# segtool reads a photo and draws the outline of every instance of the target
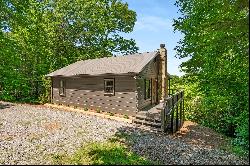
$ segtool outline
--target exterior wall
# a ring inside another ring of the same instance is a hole
[[[155,104],[156,102],[157,104],[157,94],[156,92],[158,88],[157,87],[157,80],[159,69],[159,65],[160,55],[158,55],[155,60],[150,61],[148,65],[146,65],[142,72],[139,75],[136,80],[137,86],[137,94],[138,108],[139,110],[143,110],[144,108]],[[151,79],[152,84],[151,85],[151,91],[152,91],[150,99],[144,99],[145,93],[144,89],[145,89],[144,79]],[[159,96],[158,97],[159,99]]]
[[[95,109],[99,108],[102,111],[125,114],[133,116],[135,115],[137,110],[136,105],[136,82],[133,76],[99,76],[97,77],[53,77],[53,88],[52,92],[53,96],[52,98],[52,102],[58,104],[69,105],[81,107],[85,108]],[[104,78],[115,78],[115,96],[104,96]],[[59,83],[61,79],[65,80],[66,86],[65,84],[66,94],[65,98],[59,95]]]

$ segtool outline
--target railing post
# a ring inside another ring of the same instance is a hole
[[[185,95],[184,94],[184,90],[183,93],[183,124],[185,120],[185,112],[184,99]]]
[[[174,123],[173,125],[174,119],[174,96],[172,96],[172,104],[171,108],[172,106],[171,111],[172,109],[171,116],[171,131],[173,135],[174,132]]]
[[[176,104],[176,132],[179,128],[179,121],[178,112],[179,102],[178,104],[179,97],[179,93],[177,93],[176,99],[177,97]]]
[[[181,124],[182,127],[183,123],[183,101],[184,99],[183,92],[182,90],[181,97],[181,106],[180,104],[181,108],[181,112],[180,110],[181,116],[180,114]]]
[[[161,128],[162,132],[165,132],[166,130],[166,120],[165,116],[166,118],[165,105],[161,111]]]

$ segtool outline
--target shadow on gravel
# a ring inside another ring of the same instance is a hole
[[[185,121],[185,122],[182,128],[175,134],[174,135],[175,138],[180,139],[184,141],[189,144],[201,146],[208,148],[220,148],[221,146],[225,146],[229,144],[230,144],[226,138],[226,137],[221,134],[218,133],[209,128],[199,125],[196,123],[189,121]]]
[[[168,149],[165,149],[166,147],[162,141],[169,140],[169,135],[158,132],[151,130],[147,130],[139,128],[126,126],[126,127],[119,128],[114,137],[109,140],[112,141],[117,141],[125,145],[132,152],[140,156],[142,156],[146,159],[152,162],[153,165],[161,165],[165,163],[166,162],[162,162],[163,155],[162,151],[166,151]],[[169,148],[173,148],[170,146],[174,146],[169,144]]]
[[[194,165],[201,165],[219,164],[234,165],[236,164],[245,165],[250,161],[242,160],[236,156],[232,156],[228,153],[225,153],[218,150],[219,145],[224,143],[221,135],[209,129],[202,126],[197,125],[191,122],[186,122],[180,132],[173,135],[155,131],[132,127],[125,127],[119,128],[115,135],[114,139],[124,144],[134,153],[158,164],[177,165],[175,164]]]
[[[11,104],[6,104],[0,103],[0,109],[4,109],[9,108],[15,105]]]

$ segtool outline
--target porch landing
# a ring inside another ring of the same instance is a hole
[[[163,107],[163,103],[158,104],[150,108],[145,108],[144,110],[140,111],[136,114],[135,119],[134,118],[133,123],[139,124],[141,125],[153,127],[160,130],[161,126],[161,110]]]

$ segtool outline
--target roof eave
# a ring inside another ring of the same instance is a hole
[[[135,73],[141,73],[152,60],[158,55],[159,55],[159,52],[155,52],[155,55],[153,56],[152,57],[140,70]]]
[[[129,72],[127,73],[110,73],[94,74],[95,75],[89,74],[85,74],[69,75],[45,75],[45,77],[77,77],[92,76],[109,76],[107,75],[112,76],[116,76],[114,75],[121,76],[134,76],[138,74],[139,73],[133,72]]]

